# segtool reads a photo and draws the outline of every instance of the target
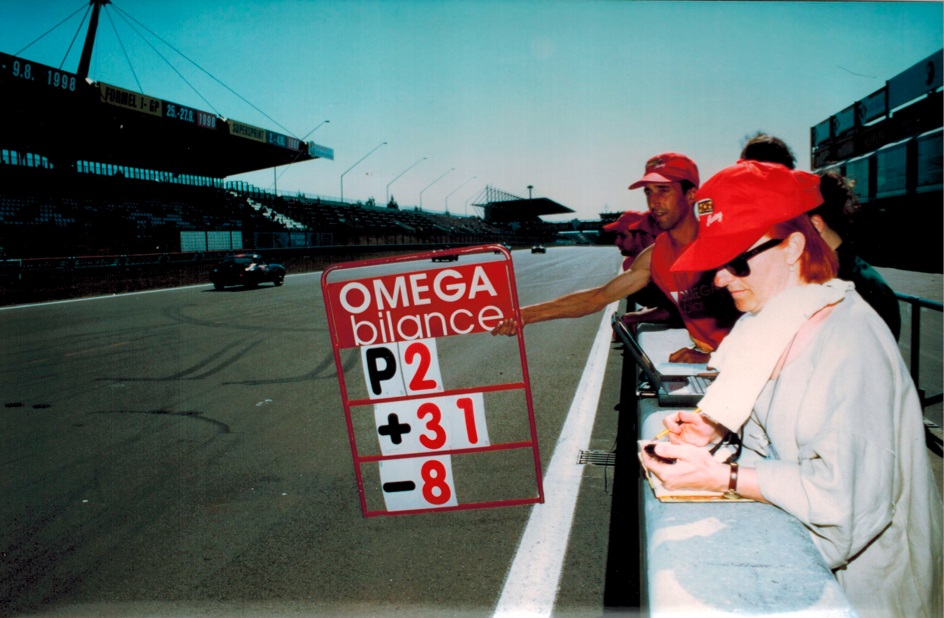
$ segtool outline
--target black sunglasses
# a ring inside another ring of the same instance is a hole
[[[764,252],[782,243],[784,239],[772,239],[752,249],[748,250],[721,267],[727,270],[736,277],[745,277],[750,276],[751,272],[748,260],[763,252]]]

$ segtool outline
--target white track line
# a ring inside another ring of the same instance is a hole
[[[530,518],[507,576],[494,616],[499,617],[535,617],[551,615],[555,601],[582,477],[583,467],[576,464],[580,449],[586,449],[589,444],[598,404],[611,341],[610,315],[617,309],[617,303],[612,303],[605,311],[572,403],[553,454],[544,482],[545,504],[534,505]]]
[[[47,301],[25,304],[4,306],[0,307],[0,311],[23,309],[65,304],[122,298],[127,297],[143,295],[203,288],[208,288],[212,286],[211,282],[198,284],[168,288],[162,288],[114,294]],[[320,276],[320,271],[313,273],[305,273],[287,274],[285,279],[315,274]]]

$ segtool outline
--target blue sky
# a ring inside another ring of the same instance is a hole
[[[781,136],[793,147],[801,167],[809,167],[809,127],[883,86],[886,80],[942,48],[942,2],[693,2],[381,0],[243,0],[235,3],[204,0],[116,0],[102,19],[90,77],[145,93],[302,138],[326,118],[310,139],[334,149],[336,157],[238,177],[271,190],[276,176],[278,192],[340,196],[342,173],[345,198],[384,201],[388,186],[402,207],[422,204],[428,210],[454,212],[475,214],[467,204],[487,184],[512,194],[548,197],[576,210],[579,218],[596,218],[600,212],[646,208],[642,192],[627,190],[649,156],[666,151],[684,152],[697,161],[704,179],[735,161],[746,136],[761,130]],[[15,54],[88,2],[84,0],[3,0],[0,4],[0,51]],[[82,12],[22,52],[23,57],[71,71],[76,69],[84,31],[66,56]],[[116,7],[137,21],[134,25],[194,87],[198,95],[130,27]],[[144,30],[142,24],[215,77],[210,79]],[[252,107],[214,80],[252,102]]]

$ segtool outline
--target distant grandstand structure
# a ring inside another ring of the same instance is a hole
[[[31,259],[62,257],[281,249],[354,245],[451,245],[507,242],[515,244],[550,243],[560,236],[576,233],[586,240],[577,223],[545,223],[539,217],[574,212],[548,198],[521,198],[488,186],[478,201],[484,217],[434,213],[392,203],[380,208],[371,198],[366,204],[306,195],[281,195],[226,177],[320,158],[334,159],[332,148],[206,111],[89,78],[89,68],[101,11],[120,10],[107,0],[92,0],[79,28],[88,23],[81,57],[74,73],[0,51],[0,114],[14,119],[0,135],[0,258]]]
[[[14,119],[0,136],[0,244],[6,254],[26,257],[82,252],[180,251],[183,231],[224,232],[232,249],[234,232],[285,230],[286,220],[274,217],[268,209],[243,198],[224,183],[225,176],[320,158],[333,159],[333,149],[160,98],[89,79],[88,72],[100,12],[109,0],[93,0],[89,6],[89,24],[78,68],[74,73],[0,52],[0,114]]]
[[[539,242],[550,242],[561,232],[569,231],[569,224],[562,225],[543,221],[540,217],[550,215],[570,214],[575,212],[570,208],[562,205],[548,198],[538,197],[523,198],[501,190],[489,185],[483,190],[474,206],[482,209],[484,221],[491,225],[507,225],[518,234],[532,238]]]
[[[859,252],[872,264],[911,270],[942,272],[941,235],[944,224],[944,142],[944,109],[942,105],[942,86],[944,74],[944,50],[939,50],[890,79],[877,91],[837,112],[811,128],[811,165],[818,170],[835,169],[855,182],[855,191],[862,208],[856,217],[854,234]],[[915,251],[915,247],[934,248],[930,251]]]

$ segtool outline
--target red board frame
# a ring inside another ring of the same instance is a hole
[[[480,447],[449,450],[445,449],[422,454],[364,455],[359,454],[351,411],[351,407],[416,399],[417,397],[406,396],[381,399],[349,399],[341,357],[341,350],[359,346],[342,347],[338,317],[340,310],[333,298],[330,288],[333,284],[328,278],[342,270],[375,267],[412,262],[428,262],[434,258],[490,253],[501,255],[493,262],[502,266],[509,292],[513,317],[520,326],[521,319],[511,253],[501,245],[482,245],[477,246],[334,264],[326,268],[322,274],[321,285],[346,421],[363,517],[369,517],[440,512],[543,503],[544,493],[533,403],[522,329],[518,329],[517,340],[521,366],[522,381],[443,391],[436,394],[442,396],[515,390],[521,390],[525,395],[530,440],[503,443]],[[387,510],[372,510],[368,507],[362,470],[362,465],[386,460],[507,450],[510,449],[528,449],[532,450],[537,496],[466,503],[453,506],[391,511]]]

